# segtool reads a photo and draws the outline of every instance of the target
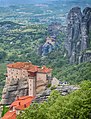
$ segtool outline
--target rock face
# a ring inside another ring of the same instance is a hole
[[[42,46],[42,56],[44,56],[51,52],[55,47],[56,43],[54,38],[50,37],[48,37],[47,36],[46,41]]]
[[[54,77],[51,82],[51,86],[56,86],[57,87],[58,86],[60,81],[56,78]]]
[[[49,96],[50,96],[50,93],[54,90],[56,90],[60,92],[60,95],[64,96],[72,92],[73,91],[77,90],[80,88],[73,85],[60,85],[56,87],[55,88],[55,89],[50,88],[48,89],[47,89],[40,94],[37,95],[35,100],[33,102],[41,103],[42,102],[47,101]]]
[[[17,96],[24,96],[28,95],[28,84],[27,79],[23,79],[21,80],[15,79],[17,80],[12,80],[10,84],[8,84],[10,85],[6,84],[3,90],[2,96],[2,100],[1,103],[4,104],[10,104],[14,101]]]
[[[67,21],[68,21],[67,25],[68,23],[67,30],[67,38],[65,42],[65,47],[68,53],[68,55],[70,63],[79,63],[84,61],[87,59],[85,58],[86,54],[85,52],[89,47],[90,40],[89,38],[89,34],[91,30],[91,8],[88,7],[83,10],[83,12],[80,11],[82,10],[78,7],[73,7],[75,8],[72,8],[68,14]]]
[[[57,23],[54,23],[50,24],[47,30],[48,34],[48,37],[46,37],[44,45],[43,43],[39,48],[39,54],[43,56],[49,55],[47,54],[51,52],[54,50],[59,47],[59,46],[61,43],[61,41],[59,37],[59,34],[63,33],[64,35],[65,26],[64,28],[61,24]],[[63,37],[62,35],[61,37]]]

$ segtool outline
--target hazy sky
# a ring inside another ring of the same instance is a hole
[[[90,2],[91,4],[91,0],[0,0],[0,6],[5,6],[17,4],[29,4],[42,3],[46,3],[50,1],[75,1],[84,2],[82,1],[89,3]]]
[[[0,6],[6,6],[20,4],[29,4],[42,3],[46,3],[48,1],[57,1],[55,0],[0,0]]]
[[[15,4],[26,3],[24,4],[33,3],[40,3],[50,1],[57,1],[55,0],[0,0],[1,5],[2,4],[6,3],[4,4]]]

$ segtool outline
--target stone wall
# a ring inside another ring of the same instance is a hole
[[[20,79],[28,77],[28,73],[27,70],[21,69],[11,68],[7,68],[7,83],[9,79],[10,80],[15,79]]]

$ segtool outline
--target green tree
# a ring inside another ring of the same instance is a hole
[[[9,108],[10,107],[3,106],[2,116],[1,114],[2,118],[7,111],[8,113]]]

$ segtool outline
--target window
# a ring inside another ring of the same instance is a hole
[[[19,104],[20,106],[20,101]]]
[[[26,104],[24,104],[24,108],[26,108]]]

